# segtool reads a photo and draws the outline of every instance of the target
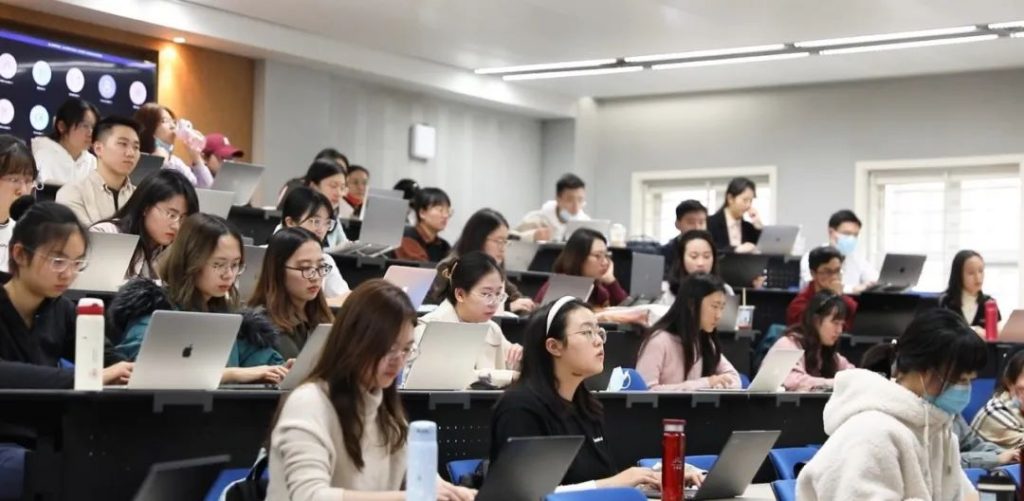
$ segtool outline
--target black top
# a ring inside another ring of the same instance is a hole
[[[502,446],[512,437],[583,435],[585,439],[576,457],[563,478],[561,485],[570,485],[610,477],[617,473],[612,457],[604,440],[603,425],[600,421],[593,421],[581,415],[571,403],[560,399],[553,406],[545,402],[538,394],[522,385],[517,385],[505,391],[496,405],[492,418],[490,459],[492,463],[498,458]]]
[[[305,322],[296,325],[290,332],[281,331],[276,343],[275,348],[282,357],[286,360],[296,358],[304,347],[315,325],[312,326]]]
[[[730,244],[729,235],[726,216],[723,208],[718,211],[707,219],[707,229],[712,235],[715,245],[720,252],[725,251],[732,251],[736,248]],[[745,220],[741,220],[741,225],[742,243],[752,243],[756,244],[761,234],[761,230],[757,229],[753,224]]]
[[[661,247],[661,251],[664,257],[664,271],[663,280],[670,281],[673,277],[674,273],[678,270],[678,264],[681,259],[681,254],[680,243],[683,236],[677,235]]]
[[[976,313],[973,319],[965,319],[973,326],[985,328],[985,303],[990,299],[995,299],[990,296],[980,292],[977,302],[978,306]],[[947,294],[942,294],[939,298],[939,306],[948,309],[955,311],[958,315],[963,316],[961,308],[952,304]],[[997,310],[997,319],[1001,321],[1001,313]]]

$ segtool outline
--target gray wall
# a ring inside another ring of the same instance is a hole
[[[465,220],[477,209],[488,206],[500,211],[514,224],[526,212],[538,206],[544,197],[540,191],[543,168],[541,122],[537,120],[435,98],[280,62],[267,61],[257,64],[254,135],[254,159],[268,166],[261,192],[263,205],[273,204],[277,191],[286,180],[303,174],[317,151],[327,146],[334,146],[346,154],[353,163],[363,165],[371,171],[371,187],[389,188],[400,178],[411,177],[422,186],[439,186],[452,198],[455,214],[444,236],[454,243]],[[434,126],[437,132],[437,156],[428,163],[408,158],[408,128],[419,121]]]
[[[595,216],[629,222],[631,171],[773,165],[778,167],[777,215],[780,222],[804,225],[807,242],[824,240],[828,214],[840,208],[854,208],[854,165],[856,161],[1017,153],[1024,152],[1024,70],[1014,70],[893,80],[754,90],[711,94],[669,96],[599,102],[595,110],[583,110],[576,124],[575,152],[578,172],[591,173],[588,212]]]

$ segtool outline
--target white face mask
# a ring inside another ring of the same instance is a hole
[[[570,221],[576,219],[577,215],[572,214],[568,210],[564,209],[559,209],[558,214],[559,218],[565,221]]]
[[[612,370],[608,385],[605,391],[615,392],[624,390],[630,386],[631,380],[629,372],[621,367],[616,367]]]

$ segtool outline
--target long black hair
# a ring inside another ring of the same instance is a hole
[[[674,295],[678,294],[679,285],[681,281],[686,279],[690,275],[685,268],[685,259],[686,247],[689,242],[696,240],[702,240],[707,243],[711,251],[713,258],[713,262],[710,273],[719,277],[718,252],[713,237],[707,230],[689,230],[681,236],[679,241],[678,252],[673,260],[668,281],[670,290]]]
[[[786,335],[792,338],[804,351],[804,366],[807,373],[813,376],[825,378],[833,378],[837,370],[837,358],[838,344],[831,346],[823,345],[820,338],[819,324],[832,315],[834,319],[845,320],[848,314],[848,308],[842,296],[828,291],[822,291],[815,294],[810,301],[801,319],[800,324],[790,328]]]
[[[455,293],[457,289],[461,289],[468,293],[484,276],[497,271],[503,284],[505,280],[504,272],[498,264],[492,257],[481,251],[472,251],[453,260],[451,265],[444,273],[446,278],[443,293],[445,298],[453,305],[457,304]]]
[[[85,245],[85,250],[88,251],[89,241],[87,232],[75,215],[68,207],[54,202],[38,202],[30,206],[24,213],[19,215],[18,222],[8,243],[8,270],[12,276],[17,277],[20,270],[13,251],[16,245],[20,245],[24,248],[30,263],[38,249],[48,244],[57,242],[64,246],[73,233],[79,233]]]
[[[594,241],[599,240],[607,244],[607,239],[599,232],[589,228],[579,228],[571,234],[564,247],[554,262],[552,271],[555,273],[568,275],[581,276],[584,263],[590,254]]]
[[[329,218],[335,219],[335,212],[329,200],[325,195],[311,188],[300,186],[291,190],[282,201],[280,205],[282,226],[284,228],[286,219],[290,218],[296,225],[301,224],[305,217],[315,215],[322,207],[326,210]]]
[[[461,256],[473,251],[483,251],[488,236],[497,229],[503,226],[509,228],[507,220],[498,212],[492,209],[485,208],[477,211],[468,219],[463,228],[461,235],[454,245],[452,253],[456,256]]]
[[[684,373],[688,373],[700,358],[702,364],[702,377],[713,375],[721,358],[721,348],[715,332],[702,332],[700,315],[704,298],[716,292],[725,293],[724,283],[716,276],[704,273],[692,274],[680,284],[679,292],[669,310],[651,327],[641,348],[642,353],[651,336],[660,331],[664,331],[680,339],[682,343],[684,366]]]
[[[900,373],[937,371],[947,384],[954,384],[965,373],[981,371],[987,363],[988,351],[985,341],[980,338],[960,315],[950,310],[933,307],[918,314],[895,343],[877,345],[866,352],[861,365],[877,371],[886,367],[892,368],[890,376],[895,376]]]
[[[963,275],[966,262],[970,259],[976,257],[983,260],[982,256],[978,252],[971,250],[960,250],[954,257],[952,264],[947,288],[944,294],[945,304],[951,309],[960,311],[962,307],[962,299],[964,283]],[[979,304],[984,296],[983,292],[980,290],[978,294]]]
[[[76,98],[70,98],[63,103],[58,109],[55,114],[51,131],[46,135],[52,140],[56,142],[60,141],[62,137],[70,133],[71,129],[85,121],[87,113],[91,112],[97,122],[102,118],[98,109],[92,104],[84,99]],[[61,123],[63,126],[63,132],[61,132]]]
[[[756,197],[756,186],[754,182],[748,178],[744,177],[738,177],[731,179],[727,186],[723,203],[720,210],[724,209],[728,206],[729,196],[737,197],[749,188]]]

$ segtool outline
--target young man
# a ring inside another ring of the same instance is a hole
[[[243,151],[231,145],[229,140],[224,134],[218,133],[212,133],[205,136],[205,145],[202,151],[202,157],[204,162],[215,177],[224,161],[236,160],[244,155]]]
[[[878,276],[878,271],[866,259],[855,253],[856,247],[862,224],[858,217],[852,211],[844,209],[832,214],[828,223],[828,231],[829,241],[825,246],[835,247],[844,257],[842,270],[843,292],[853,294],[858,294],[876,283]],[[809,252],[803,256],[801,263],[801,287],[805,286],[812,280],[809,264]]]
[[[591,220],[583,210],[586,203],[586,193],[584,180],[573,174],[567,172],[556,182],[556,199],[545,202],[540,209],[526,214],[516,230],[521,234],[522,238],[535,241],[563,241],[566,223],[571,220]]]
[[[809,254],[809,265],[811,272],[811,281],[791,302],[787,308],[786,315],[786,324],[791,326],[799,324],[810,301],[817,292],[827,290],[839,295],[843,294],[843,256],[835,247],[827,246],[813,249]],[[844,326],[844,332],[851,332],[854,317],[858,304],[851,296],[843,295],[843,299],[847,306],[848,310]]]
[[[81,180],[65,185],[57,192],[56,201],[69,207],[86,227],[98,221],[111,217],[130,197],[135,189],[128,177],[134,169],[140,157],[140,126],[134,120],[122,117],[111,116],[100,120],[95,127],[93,135],[93,149],[97,158],[97,169]]]
[[[676,217],[675,226],[680,233],[663,245],[661,249],[665,259],[665,275],[666,281],[674,263],[678,260],[681,252],[679,245],[682,235],[691,230],[706,230],[708,213],[707,208],[699,201],[690,199],[682,202],[675,208]]]

